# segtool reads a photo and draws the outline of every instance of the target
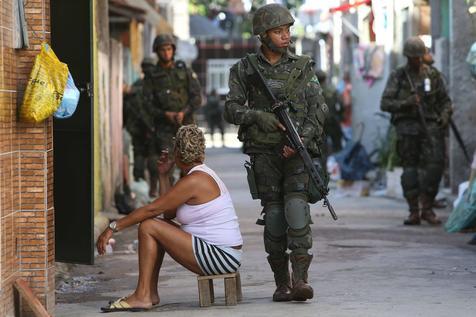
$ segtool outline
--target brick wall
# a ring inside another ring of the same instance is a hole
[[[0,235],[1,239],[0,250],[0,316],[14,316],[12,282],[19,277],[27,278],[30,286],[50,312],[54,313],[54,220],[53,197],[53,150],[52,123],[51,119],[39,124],[18,123],[16,115],[17,107],[21,104],[22,96],[35,56],[39,50],[41,41],[50,38],[49,0],[32,0],[24,1],[30,41],[30,49],[13,49],[14,26],[13,11],[14,0],[1,0],[0,5],[1,14],[0,19],[0,190]]]

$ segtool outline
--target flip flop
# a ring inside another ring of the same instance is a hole
[[[109,306],[105,307],[101,307],[101,311],[105,313],[114,312],[121,312],[125,311],[130,312],[142,312],[150,310],[149,308],[137,307],[133,307],[128,304],[123,297],[114,302],[110,303]]]
[[[126,296],[122,297],[117,300],[112,300],[108,302],[108,305],[110,305],[116,301],[121,300],[125,300],[131,295]],[[154,308],[160,305],[160,301],[159,303],[152,304],[152,308]]]

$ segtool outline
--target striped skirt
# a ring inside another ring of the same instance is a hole
[[[214,275],[232,273],[237,271],[241,264],[241,255],[242,251],[227,247],[222,247],[210,244],[197,237],[192,235],[193,247],[195,257],[199,266],[206,275]]]

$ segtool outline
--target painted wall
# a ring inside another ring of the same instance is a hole
[[[450,94],[453,102],[454,112],[453,119],[461,134],[471,156],[476,148],[476,80],[471,77],[468,66],[465,60],[470,47],[476,40],[476,31],[465,1],[453,0],[451,3],[451,12],[450,57]],[[458,184],[468,179],[470,170],[469,165],[465,160],[463,154],[451,132],[449,149],[450,161],[450,179],[453,190],[456,190]]]
[[[389,120],[375,114],[381,113],[380,106],[381,96],[386,84],[390,69],[389,55],[385,55],[385,60],[384,71],[381,78],[375,81],[372,87],[362,78],[354,68],[352,72],[352,119],[353,135],[354,139],[358,138],[360,131],[359,124],[363,122],[365,126],[361,142],[369,153],[375,149],[377,145],[377,138],[384,138],[389,125]]]

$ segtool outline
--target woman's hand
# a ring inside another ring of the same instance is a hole
[[[98,253],[101,255],[105,254],[106,252],[106,247],[109,241],[113,234],[113,231],[108,226],[98,238],[96,245]]]
[[[174,166],[175,162],[169,158],[169,154],[168,150],[163,150],[159,159],[157,162],[157,166],[159,173],[160,174],[164,175],[169,173],[173,166]]]

